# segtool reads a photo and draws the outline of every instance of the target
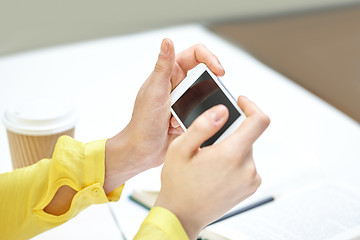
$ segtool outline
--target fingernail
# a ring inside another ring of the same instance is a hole
[[[224,71],[225,71],[223,67],[220,62],[218,64],[219,68],[223,70]]]
[[[240,97],[239,95],[239,98],[243,98],[243,99],[247,100],[249,99],[245,96],[241,95]]]
[[[213,121],[217,122],[221,120],[225,115],[226,111],[226,107],[223,105],[219,105],[215,107],[209,112],[210,119],[211,118]]]
[[[174,128],[176,128],[180,126],[179,123],[174,119],[176,118],[172,118],[171,121],[171,126]]]
[[[165,38],[162,42],[161,47],[160,55],[165,56],[168,54],[169,48],[168,43],[166,39]]]

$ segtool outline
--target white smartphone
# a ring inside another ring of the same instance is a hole
[[[185,131],[197,117],[210,108],[216,105],[221,104],[225,105],[229,111],[229,117],[227,121],[221,129],[209,139],[203,143],[202,147],[217,143],[236,130],[245,119],[246,117],[242,110],[238,106],[236,101],[214,73],[213,74],[205,64],[201,63],[191,70],[188,75],[171,93],[171,112],[182,128]]]

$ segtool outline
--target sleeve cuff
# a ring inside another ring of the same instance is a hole
[[[102,139],[104,140],[99,140],[88,143],[85,146],[85,185],[93,183],[94,181],[101,184],[102,187],[104,185],[105,171],[105,146],[107,139]],[[124,187],[124,184],[119,187],[113,191],[106,195],[108,201],[119,201],[122,191]],[[103,195],[106,194],[102,188]],[[98,160],[101,159],[101,161]]]
[[[160,207],[153,207],[150,211],[148,215],[142,224],[143,225],[154,225],[158,228],[168,236],[170,240],[187,240],[189,239],[183,227],[177,217],[170,211],[164,208]]]
[[[61,136],[58,141],[51,160],[51,165],[49,173],[48,188],[45,196],[42,201],[37,204],[34,209],[38,216],[43,217],[52,222],[61,222],[73,217],[92,204],[97,204],[106,203],[110,201],[116,201],[120,198],[124,185],[119,187],[107,195],[103,188],[105,173],[105,147],[106,139],[95,141],[85,144],[77,141],[67,136]],[[64,185],[68,185],[77,191],[71,203],[70,209],[64,214],[59,216],[55,216],[45,213],[43,210],[52,199],[59,188]]]

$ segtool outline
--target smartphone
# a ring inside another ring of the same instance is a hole
[[[205,64],[201,63],[191,70],[188,75],[171,93],[171,112],[185,132],[195,119],[205,111],[216,105],[221,104],[225,105],[229,112],[229,117],[227,121],[221,129],[209,139],[203,143],[201,147],[212,145],[217,143],[236,130],[246,118],[245,114],[243,112],[238,106],[236,101],[220,80]]]

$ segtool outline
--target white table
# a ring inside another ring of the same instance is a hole
[[[45,99],[50,97],[73,102],[78,105],[81,118],[77,126],[76,138],[81,141],[89,141],[112,136],[125,127],[131,116],[133,103],[138,90],[153,68],[163,37],[172,38],[177,52],[199,42],[203,43],[219,57],[226,71],[223,80],[234,96],[245,95],[257,103],[260,108],[270,116],[272,122],[269,128],[254,146],[256,162],[263,179],[263,183],[258,195],[268,193],[281,192],[298,184],[295,179],[305,179],[315,174],[322,178],[334,178],[360,186],[360,125],[320,99],[256,60],[243,51],[198,25],[186,25],[178,27],[88,42],[21,54],[0,59],[0,113],[4,110],[5,106],[21,98],[41,97]],[[57,228],[40,235],[35,239],[76,239],[85,237],[89,239],[99,239],[103,234],[109,239],[119,239],[120,234],[108,210],[107,205],[89,207],[80,216]],[[147,211],[128,200],[127,197],[133,188],[149,182],[159,183],[159,168],[140,175],[128,182],[120,201],[111,205],[122,227],[129,239],[135,234]],[[10,158],[8,149],[5,128],[0,125],[0,173],[11,170]],[[278,185],[284,179],[294,179],[286,184]],[[279,188],[273,188],[277,183]]]

